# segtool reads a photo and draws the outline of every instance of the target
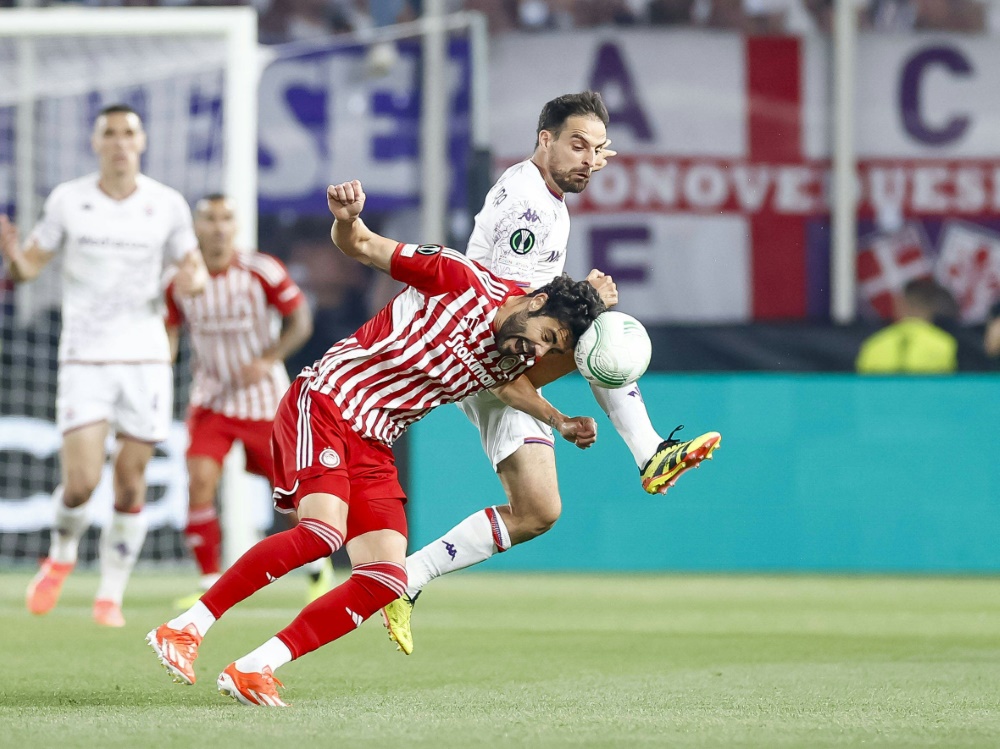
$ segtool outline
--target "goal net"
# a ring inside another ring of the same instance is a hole
[[[127,103],[141,114],[150,140],[143,162],[143,172],[179,190],[191,202],[208,193],[224,191],[235,200],[246,239],[256,235],[256,14],[249,8],[208,9],[56,9],[0,11],[0,149],[0,210],[15,220],[24,238],[36,221],[45,198],[56,184],[96,170],[96,161],[90,150],[90,133],[97,111],[112,103]],[[48,550],[48,530],[53,516],[50,494],[59,482],[59,435],[55,426],[56,351],[60,325],[60,268],[57,260],[33,283],[15,287],[0,278],[0,565],[34,562]],[[147,472],[150,532],[142,556],[159,560],[180,560],[185,554],[181,531],[186,519],[187,491],[183,457],[187,439],[182,422],[189,378],[182,374],[175,378],[175,421],[169,440],[158,447]],[[81,546],[81,562],[94,560],[98,529],[112,516],[110,471],[108,467],[88,507],[93,525]],[[186,352],[182,352],[179,373],[186,368]]]

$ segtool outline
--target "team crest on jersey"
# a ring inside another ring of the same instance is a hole
[[[438,245],[424,244],[425,245],[420,245],[416,248],[415,252],[422,255],[433,255],[438,253],[442,250],[442,246]]]
[[[535,247],[535,235],[529,229],[517,229],[511,236],[509,241],[511,249],[517,254],[522,255],[527,254]]]
[[[340,465],[341,459],[337,452],[329,447],[320,452],[319,458],[319,462],[324,466],[331,469],[336,468]]]
[[[520,361],[519,357],[512,356],[508,356],[503,358],[498,362],[498,366],[501,371],[507,372],[514,368]]]

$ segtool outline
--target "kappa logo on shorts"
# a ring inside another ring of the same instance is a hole
[[[329,468],[335,468],[339,466],[341,462],[341,459],[337,452],[328,447],[321,451],[318,459],[321,464]]]

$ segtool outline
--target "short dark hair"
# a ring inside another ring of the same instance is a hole
[[[529,296],[533,296],[544,293],[548,297],[544,305],[534,312],[529,313],[529,317],[549,316],[558,320],[570,330],[573,346],[597,317],[607,309],[594,286],[587,281],[575,281],[567,274],[563,273],[547,284],[533,291]]]
[[[133,114],[141,120],[142,119],[138,112],[135,109],[128,105],[123,103],[117,103],[105,107],[99,112],[95,120],[103,116],[116,113]]]
[[[221,192],[214,192],[205,195],[199,198],[197,202],[207,201],[212,202],[224,200],[228,200],[228,196]]]
[[[580,93],[562,95],[546,103],[543,107],[539,117],[536,132],[536,148],[538,144],[537,135],[544,130],[552,132],[557,138],[565,124],[567,119],[573,116],[589,115],[598,118],[607,127],[609,123],[609,115],[600,93],[588,90]]]
[[[949,290],[931,277],[920,277],[910,281],[904,286],[903,295],[910,304],[926,311],[933,315],[951,319],[959,317],[959,306]]]

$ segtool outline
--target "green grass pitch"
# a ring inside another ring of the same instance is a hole
[[[170,616],[170,600],[188,591],[192,575],[138,574],[130,587],[124,630],[100,629],[88,617],[96,579],[91,573],[72,576],[59,608],[46,617],[32,618],[22,607],[27,573],[0,574],[1,744],[9,747],[186,749],[190,747],[399,747],[722,747],[1000,747],[1000,580],[985,578],[888,578],[463,574],[439,581],[420,600],[414,618],[416,649],[410,658],[394,651],[377,617],[347,637],[280,670],[290,710],[245,708],[217,694],[214,679],[226,664],[264,641],[294,616],[302,602],[304,578],[291,575],[233,610],[209,633],[196,666],[200,681],[193,687],[172,685],[143,640],[147,630]]]

